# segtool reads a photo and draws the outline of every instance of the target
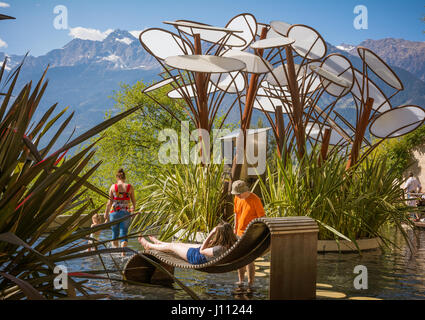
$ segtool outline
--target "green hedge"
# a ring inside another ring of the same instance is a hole
[[[421,126],[416,130],[400,138],[396,139],[391,139],[384,142],[377,148],[376,153],[386,155],[390,165],[391,166],[396,169],[400,176],[404,173],[413,162],[413,150],[418,147],[425,143],[425,126]]]

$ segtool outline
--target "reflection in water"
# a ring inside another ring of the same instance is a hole
[[[348,297],[372,297],[384,299],[425,299],[425,231],[417,231],[417,240],[410,229],[409,234],[414,249],[412,254],[399,233],[393,234],[392,240],[400,246],[392,251],[386,250],[377,250],[365,252],[361,255],[355,254],[349,254],[327,253],[318,255],[318,266],[317,283],[332,285],[332,289],[320,288],[320,290],[330,290],[343,293]],[[265,273],[266,277],[256,277],[256,285],[254,293],[236,292],[237,271],[223,274],[207,274],[191,270],[181,269],[176,269],[175,274],[180,280],[203,299],[238,299],[242,300],[255,299],[267,299],[268,295],[269,266],[261,264],[257,266],[257,271]],[[140,286],[130,285],[115,281],[91,280],[86,284],[100,293],[108,294],[111,299],[191,299],[188,295],[175,284],[170,288],[155,286]],[[70,271],[79,271],[103,269],[98,257],[93,257],[72,261],[66,263]],[[368,290],[355,290],[353,283],[356,276],[353,272],[356,265],[363,265],[367,267],[368,273]],[[104,262],[107,268],[111,270],[122,268],[129,256],[123,258],[118,254],[104,255]],[[128,245],[137,251],[140,247],[136,239],[131,239]],[[104,231],[100,237],[107,240],[110,236],[110,231]],[[119,273],[114,273],[113,277],[120,278]],[[270,260],[267,255],[264,260]]]
[[[408,233],[414,248],[413,255],[407,245],[403,242],[401,234],[395,233],[392,239],[399,247],[392,251],[386,250],[383,252],[380,250],[365,252],[361,256],[353,254],[331,254],[319,255],[318,260],[318,281],[332,284],[336,290],[344,292],[348,296],[364,296],[375,297],[383,299],[425,299],[425,231],[417,231],[418,239],[415,239],[412,229]],[[353,271],[356,265],[363,265],[367,267],[368,271],[368,290],[355,290],[353,282],[356,275]]]

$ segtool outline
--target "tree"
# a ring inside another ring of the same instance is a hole
[[[144,187],[152,182],[152,176],[162,168],[158,160],[158,149],[162,143],[158,139],[159,132],[165,128],[170,128],[180,132],[181,123],[176,119],[189,120],[184,111],[175,100],[170,99],[166,93],[171,89],[166,87],[149,93],[163,105],[168,107],[177,119],[140,91],[146,86],[140,81],[133,85],[121,84],[121,90],[114,93],[113,98],[115,102],[113,109],[106,113],[105,118],[110,118],[114,113],[130,109],[136,106],[141,106],[140,110],[106,130],[97,146],[97,151],[92,161],[102,161],[102,164],[96,173],[91,177],[90,182],[106,192],[111,184],[115,182],[115,173],[120,167],[125,170],[128,182],[134,186],[137,200],[146,194]],[[105,203],[106,199],[94,193],[92,195],[95,205]]]
[[[413,155],[413,151],[417,148],[421,146],[425,143],[425,126],[422,126],[406,135],[399,138],[386,140],[373,152],[373,154],[384,155],[387,159],[389,166],[396,170],[401,178],[406,171],[414,162]]]

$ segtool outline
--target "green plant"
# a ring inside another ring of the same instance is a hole
[[[149,191],[149,196],[144,199],[140,208],[141,213],[135,220],[132,226],[133,229],[141,231],[151,230],[166,241],[177,234],[184,240],[194,240],[197,232],[209,232],[223,219],[223,209],[225,202],[225,196],[222,191],[223,183],[223,164],[210,164],[208,165],[172,165],[163,168],[162,172],[158,173],[153,184],[145,188]]]
[[[141,81],[132,85],[121,84],[120,90],[114,93],[112,98],[115,102],[113,109],[106,114],[105,119],[109,119],[114,114],[132,109],[136,106],[140,106],[138,111],[130,115],[124,120],[117,123],[105,130],[103,139],[96,144],[97,151],[90,163],[90,165],[102,160],[102,166],[89,178],[89,182],[102,190],[107,191],[112,183],[115,183],[115,173],[120,167],[125,169],[128,182],[134,186],[137,202],[147,195],[143,186],[150,185],[155,178],[156,173],[162,171],[162,166],[158,160],[158,150],[162,142],[158,138],[158,133],[166,127],[180,133],[181,123],[141,92],[146,85]],[[169,98],[166,93],[172,88],[168,86],[149,94],[158,101],[177,117],[183,121],[187,117],[182,108],[176,101]],[[90,196],[97,207],[106,203],[105,199],[96,192],[90,192]],[[96,138],[92,138],[88,145],[94,142]]]
[[[422,126],[414,131],[400,138],[396,139],[392,139],[384,141],[374,152],[374,154],[379,154],[387,157],[389,166],[393,167],[401,177],[412,163],[413,154],[413,150],[418,147],[425,143],[425,126]]]
[[[57,264],[72,259],[96,255],[102,260],[101,253],[117,252],[117,249],[105,249],[94,252],[84,252],[89,246],[85,241],[77,243],[80,239],[87,238],[94,229],[79,229],[80,225],[91,219],[91,216],[99,210],[91,205],[90,199],[86,197],[87,189],[97,191],[96,187],[88,183],[88,179],[99,166],[99,161],[83,172],[94,155],[94,143],[68,158],[63,157],[67,151],[99,133],[113,124],[138,110],[138,105],[107,120],[53,151],[52,147],[62,134],[72,118],[73,113],[58,125],[59,120],[66,112],[66,108],[53,117],[57,104],[52,106],[33,123],[43,95],[47,87],[47,81],[44,81],[47,69],[34,88],[31,82],[25,85],[16,96],[14,90],[22,67],[22,63],[4,82],[3,88],[8,85],[7,90],[0,95],[2,101],[0,105],[0,297],[4,299],[34,299],[76,297],[95,298],[100,296],[89,294],[82,281],[77,281],[78,276],[69,275],[68,289],[57,290],[53,288],[54,268]],[[50,226],[57,216],[70,212],[69,218],[59,227],[49,231]],[[4,61],[0,73],[0,83],[5,75],[6,61]],[[113,223],[96,226],[96,230],[109,228]],[[50,138],[43,148],[39,147],[49,132]],[[87,212],[87,216],[81,219],[81,214]],[[107,273],[107,270],[99,270],[98,273]],[[55,132],[51,132],[56,124],[57,128]]]
[[[411,209],[405,203],[397,171],[388,166],[386,159],[382,157],[366,158],[362,164],[352,168],[349,172],[345,170],[346,158],[337,153],[332,153],[324,163],[319,165],[319,153],[316,149],[311,151],[308,159],[304,159],[299,162],[293,161],[286,161],[286,165],[282,159],[276,159],[276,172],[272,172],[268,166],[266,181],[258,180],[268,216],[309,216],[317,221],[320,229],[319,234],[319,239],[343,239],[353,241],[357,246],[356,239],[379,237],[387,244],[390,242],[380,228],[388,223],[395,225],[398,230],[406,234],[400,223],[410,223],[407,213]],[[299,165],[304,161],[310,161],[308,166]]]

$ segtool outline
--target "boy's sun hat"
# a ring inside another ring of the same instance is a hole
[[[250,190],[245,181],[239,180],[234,182],[233,181],[231,194],[234,195],[238,195],[248,191],[250,191]]]

